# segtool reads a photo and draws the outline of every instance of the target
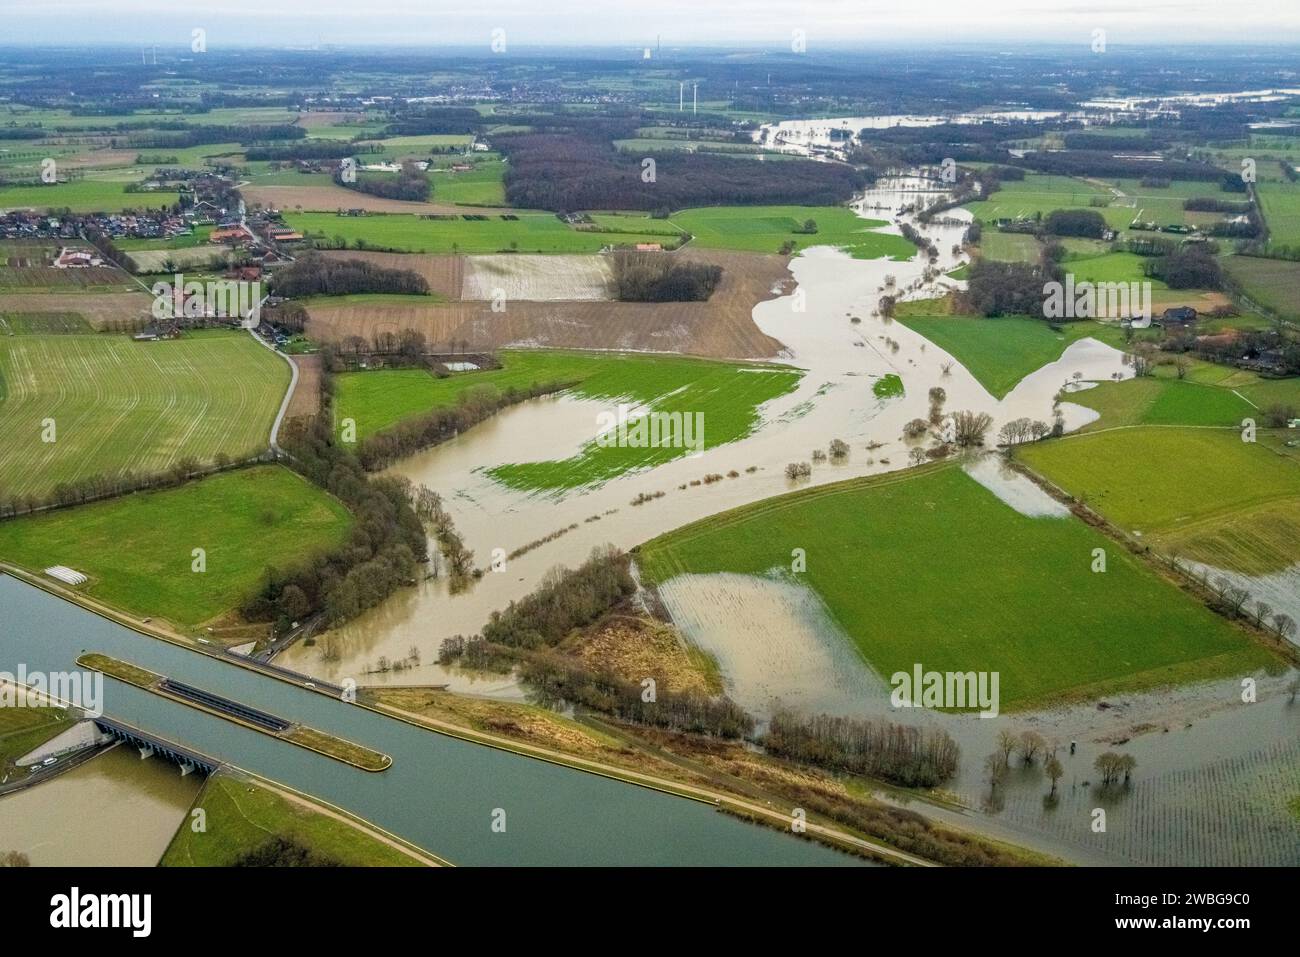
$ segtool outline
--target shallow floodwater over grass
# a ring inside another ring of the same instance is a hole
[[[457,402],[458,396],[475,387],[524,388],[543,383],[574,383],[565,396],[594,402],[585,443],[576,450],[566,441],[532,459],[523,458],[530,450],[520,449],[520,461],[492,465],[487,473],[502,484],[518,490],[554,492],[605,481],[627,472],[647,468],[744,438],[760,424],[760,406],[797,388],[803,371],[776,364],[738,364],[667,355],[514,350],[501,353],[502,369],[459,373],[440,380],[423,370],[387,370],[351,373],[340,376],[337,421],[352,417],[361,436],[381,430],[404,418]],[[658,446],[638,445],[639,425],[649,412],[676,416],[671,434],[660,428]],[[597,442],[598,435],[607,430],[610,415],[616,419],[622,405],[625,421],[623,441]],[[673,438],[700,440],[700,447],[689,447]],[[688,437],[684,426],[688,421],[692,429]]]
[[[1274,660],[1241,632],[1158,577],[1150,569],[1080,521],[1027,517],[1000,500],[954,464],[816,489],[728,512],[653,540],[639,551],[645,579],[669,583],[676,575],[726,572],[759,575],[774,567],[790,568],[802,548],[807,570],[792,573],[820,596],[836,621],[881,677],[922,664],[926,670],[1000,673],[1002,708],[1022,708],[1063,695],[1089,694],[1250,671]],[[1106,571],[1093,572],[1097,548],[1106,554]]]

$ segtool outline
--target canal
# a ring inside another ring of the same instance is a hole
[[[459,865],[853,865],[866,861],[774,830],[744,823],[704,804],[418,728],[330,697],[138,633],[16,579],[0,573],[0,670],[74,671],[79,653],[101,652],[390,754],[394,764],[383,773],[369,773],[111,679],[105,679],[104,713],[344,808]],[[492,830],[504,811],[505,832]]]

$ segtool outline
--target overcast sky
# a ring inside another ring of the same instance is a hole
[[[0,44],[59,43],[148,43],[189,46],[192,29],[205,28],[210,46],[335,44],[480,45],[487,49],[493,29],[504,29],[507,46],[653,45],[658,34],[665,46],[757,44],[788,50],[793,30],[804,30],[810,53],[821,44],[978,41],[1010,45],[1026,42],[1087,43],[1095,29],[1105,29],[1109,45],[1154,44],[1165,42],[1300,42],[1300,0],[959,0],[573,0],[164,0],[0,0]]]

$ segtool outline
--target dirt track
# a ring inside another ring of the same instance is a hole
[[[785,256],[689,249],[673,255],[723,266],[723,280],[709,302],[656,304],[588,301],[508,302],[503,312],[493,312],[489,302],[449,302],[420,305],[312,305],[307,331],[316,340],[337,341],[351,335],[372,336],[375,332],[414,328],[423,331],[434,349],[455,342],[470,350],[489,350],[511,345],[542,347],[671,352],[717,358],[770,358],[781,354],[782,344],[759,330],[752,320],[753,306],[788,288],[791,279]],[[403,259],[429,260],[449,257],[403,257],[398,254],[367,254],[395,256],[400,267]]]

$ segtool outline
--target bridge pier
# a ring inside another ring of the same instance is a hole
[[[187,762],[181,762],[179,765],[182,777],[188,776],[191,773],[196,770],[195,766]]]
[[[138,748],[142,760],[151,757],[155,753],[153,748],[148,746],[139,746]]]

